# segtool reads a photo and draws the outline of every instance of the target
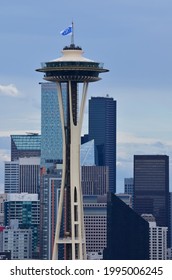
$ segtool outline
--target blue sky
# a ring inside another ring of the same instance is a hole
[[[0,36],[1,40],[0,47],[0,186],[3,187],[3,161],[9,159],[10,153],[10,146],[9,135],[31,131],[40,131],[40,83],[42,79],[42,75],[34,70],[40,66],[40,62],[50,60],[60,56],[61,49],[70,43],[70,36],[62,37],[60,32],[74,21],[75,29],[75,44],[80,46],[84,49],[86,57],[98,61],[103,62],[110,72],[102,75],[102,79],[99,83],[90,84],[88,96],[103,96],[107,94],[117,100],[117,128],[118,132],[117,157],[117,181],[118,191],[123,191],[123,177],[133,177],[133,154],[166,154],[170,156],[170,175],[172,171],[171,161],[172,151],[172,130],[171,126],[172,114],[172,35],[172,0],[109,0],[105,1],[91,0],[83,1],[75,0],[71,1],[43,0],[31,1],[12,0],[6,1],[0,0]],[[87,124],[88,108],[86,108],[83,128],[83,132],[87,132]]]

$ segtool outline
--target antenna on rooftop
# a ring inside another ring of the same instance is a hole
[[[35,136],[40,134],[38,133],[30,132],[26,132],[27,135],[32,135]]]
[[[71,45],[74,45],[74,24],[72,20],[72,28],[71,41]]]

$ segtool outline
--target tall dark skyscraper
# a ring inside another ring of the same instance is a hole
[[[139,214],[152,214],[155,218],[158,226],[169,226],[169,217],[168,213],[169,209],[169,157],[165,155],[135,155],[134,158],[134,210]]]
[[[109,191],[115,193],[116,191],[116,101],[109,97],[92,97],[89,101],[89,139],[95,139],[95,147],[96,165],[101,166],[108,166],[109,170]]]

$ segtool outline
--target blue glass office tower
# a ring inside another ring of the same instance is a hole
[[[89,101],[89,138],[90,140],[94,139],[95,143],[95,153],[96,165],[101,166],[109,166],[109,191],[115,193],[116,191],[116,102],[112,98],[108,97],[92,97]]]
[[[55,163],[62,163],[62,131],[60,117],[58,100],[57,93],[57,85],[54,83],[41,83],[41,167],[45,167],[47,168],[51,166]],[[67,88],[65,83],[62,84],[63,98],[64,109],[67,103],[66,96]]]

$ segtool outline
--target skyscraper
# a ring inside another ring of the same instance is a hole
[[[83,196],[84,216],[84,220],[86,236],[86,248],[87,254],[92,252],[97,253],[98,253],[103,250],[106,246],[107,238],[107,206],[106,195],[104,196],[90,195],[85,195],[87,196]]]
[[[40,191],[39,192],[40,180],[40,157],[31,157],[27,158],[19,158],[19,192],[22,193],[34,193],[38,194]]]
[[[62,154],[63,146],[61,121],[60,120],[60,115],[58,99],[57,92],[57,87],[56,83],[50,83],[41,83],[41,167],[45,167],[48,168],[54,165],[54,163],[62,163]],[[67,96],[67,85],[64,83],[62,83],[63,101],[64,111],[66,116]],[[66,122],[66,117],[65,120]]]
[[[40,157],[22,157],[24,158],[19,158],[18,160],[7,162],[5,162],[5,193],[39,193],[40,175]]]
[[[152,214],[155,218],[157,226],[161,226],[168,227],[169,225],[169,157],[165,155],[135,155],[134,158],[134,210],[139,214]]]
[[[10,225],[9,227],[4,229],[3,232],[3,251],[8,252],[10,251],[11,253],[11,259],[15,260],[19,260],[32,259],[32,229],[22,229],[18,228],[18,220],[12,220],[10,221]]]
[[[95,147],[96,165],[103,166],[109,166],[109,191],[116,193],[116,101],[109,97],[92,97],[89,101],[89,138],[90,140],[94,139],[95,143]]]
[[[80,177],[80,144],[81,130],[85,103],[88,85],[89,82],[99,81],[99,73],[107,72],[108,70],[103,68],[103,64],[95,62],[89,59],[84,58],[82,48],[78,47],[71,43],[71,45],[64,48],[62,52],[63,56],[52,61],[43,63],[37,71],[45,73],[44,78],[46,81],[50,81],[56,83],[58,88],[58,96],[62,128],[63,142],[63,171],[58,213],[57,220],[57,225],[54,246],[53,259],[58,259],[58,253],[59,245],[64,244],[65,250],[65,259],[86,259],[84,223],[83,216],[82,195]],[[63,97],[62,84],[67,82],[67,115],[65,120],[65,109],[63,105]],[[66,196],[65,219],[65,231],[63,237],[60,239],[60,230],[62,223],[62,212],[65,198]],[[81,105],[78,115],[78,95],[79,83],[83,83]]]

